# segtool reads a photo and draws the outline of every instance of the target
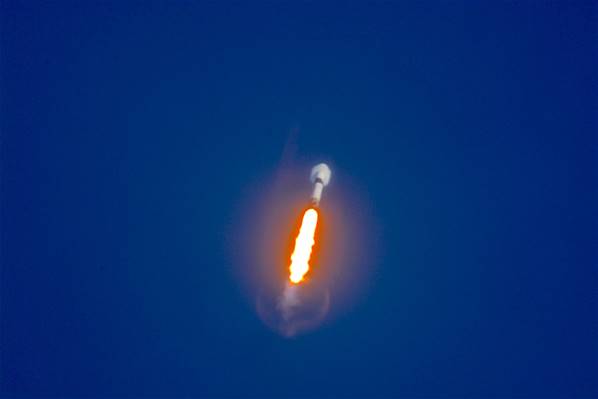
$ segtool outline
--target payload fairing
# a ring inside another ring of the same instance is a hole
[[[322,163],[317,165],[312,168],[310,178],[314,186],[313,191],[311,197],[311,202],[314,207],[318,206],[322,196],[323,188],[329,184],[331,177],[331,169],[324,163]]]

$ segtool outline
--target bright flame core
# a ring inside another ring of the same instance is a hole
[[[290,275],[290,281],[296,284],[302,281],[305,275],[309,270],[309,262],[315,240],[315,232],[318,218],[318,214],[316,210],[312,208],[305,210],[302,221],[299,233],[295,241],[295,246],[291,256]]]

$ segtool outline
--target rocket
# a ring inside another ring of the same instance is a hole
[[[329,167],[324,163],[320,163],[312,168],[310,176],[310,180],[314,185],[313,190],[311,196],[311,202],[312,206],[317,207],[319,205],[324,187],[328,185],[330,181],[331,177],[331,171]]]

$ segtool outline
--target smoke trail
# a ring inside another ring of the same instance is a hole
[[[274,314],[267,315],[263,313],[266,310],[262,303],[258,302],[258,309],[272,327],[286,337],[293,337],[300,333],[308,331],[313,329],[320,325],[330,309],[330,295],[327,289],[311,287],[302,284],[298,285],[287,283],[277,299]]]
[[[280,298],[278,303],[277,308],[281,313],[283,320],[288,322],[292,318],[294,309],[301,305],[300,299],[298,295],[298,286],[292,285],[286,285]]]

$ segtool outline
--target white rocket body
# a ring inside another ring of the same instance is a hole
[[[331,170],[326,164],[322,163],[313,167],[311,171],[310,179],[314,186],[313,191],[311,197],[311,201],[314,206],[318,206],[321,199],[324,187],[328,185],[330,181],[331,177]]]

